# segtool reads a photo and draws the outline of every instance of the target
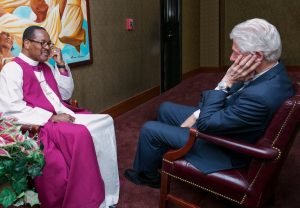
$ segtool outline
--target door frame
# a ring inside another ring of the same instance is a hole
[[[165,21],[165,2],[168,0],[160,0],[160,27],[161,31],[160,35],[161,49],[161,71],[160,88],[161,92],[167,91],[166,86],[166,77],[165,75],[166,69],[165,56],[166,58],[165,49],[165,38],[166,32],[164,27]],[[179,24],[179,28],[178,32],[179,32],[178,36],[179,54],[179,64],[180,76],[179,78],[181,81],[182,77],[182,0],[177,0],[178,2],[177,7],[178,5],[178,16],[177,16]]]

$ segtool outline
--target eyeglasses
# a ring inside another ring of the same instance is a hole
[[[49,47],[51,50],[54,46],[54,44],[50,41],[46,42],[48,41],[39,41],[31,39],[26,39],[32,42],[39,43],[41,46],[42,47],[50,46]]]

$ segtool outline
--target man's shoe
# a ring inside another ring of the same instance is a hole
[[[160,177],[154,178],[149,178],[143,174],[140,174],[136,171],[132,169],[127,169],[126,171],[125,169],[124,175],[128,180],[135,184],[140,185],[145,185],[154,188],[160,188]]]

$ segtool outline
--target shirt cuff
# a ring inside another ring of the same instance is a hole
[[[60,75],[67,76],[68,78],[69,74],[69,68],[67,64],[65,64],[65,67],[63,71],[61,71],[59,67],[56,65],[56,67],[58,71],[60,74]]]
[[[69,76],[69,74],[67,70],[64,70],[62,73],[59,69],[59,73],[64,76]]]
[[[192,114],[194,115],[196,119],[198,119],[200,114],[200,109],[196,111]]]
[[[218,86],[213,90],[220,90],[226,93],[228,93],[228,91],[226,90],[221,90]]]

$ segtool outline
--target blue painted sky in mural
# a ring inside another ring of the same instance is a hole
[[[80,46],[80,54],[72,45],[66,44],[62,49],[62,51],[64,59],[67,63],[74,63],[87,60],[90,60],[89,45],[88,29],[88,25],[86,20],[84,20],[83,25],[84,26],[82,26],[86,33],[86,43],[82,43]],[[26,6],[20,6],[12,13],[15,15],[21,18],[26,19],[30,19],[30,16],[32,11],[30,7]],[[14,44],[13,55],[16,56],[20,53],[20,47],[22,46],[18,46],[15,42]],[[49,60],[50,63],[54,64],[54,60]]]

